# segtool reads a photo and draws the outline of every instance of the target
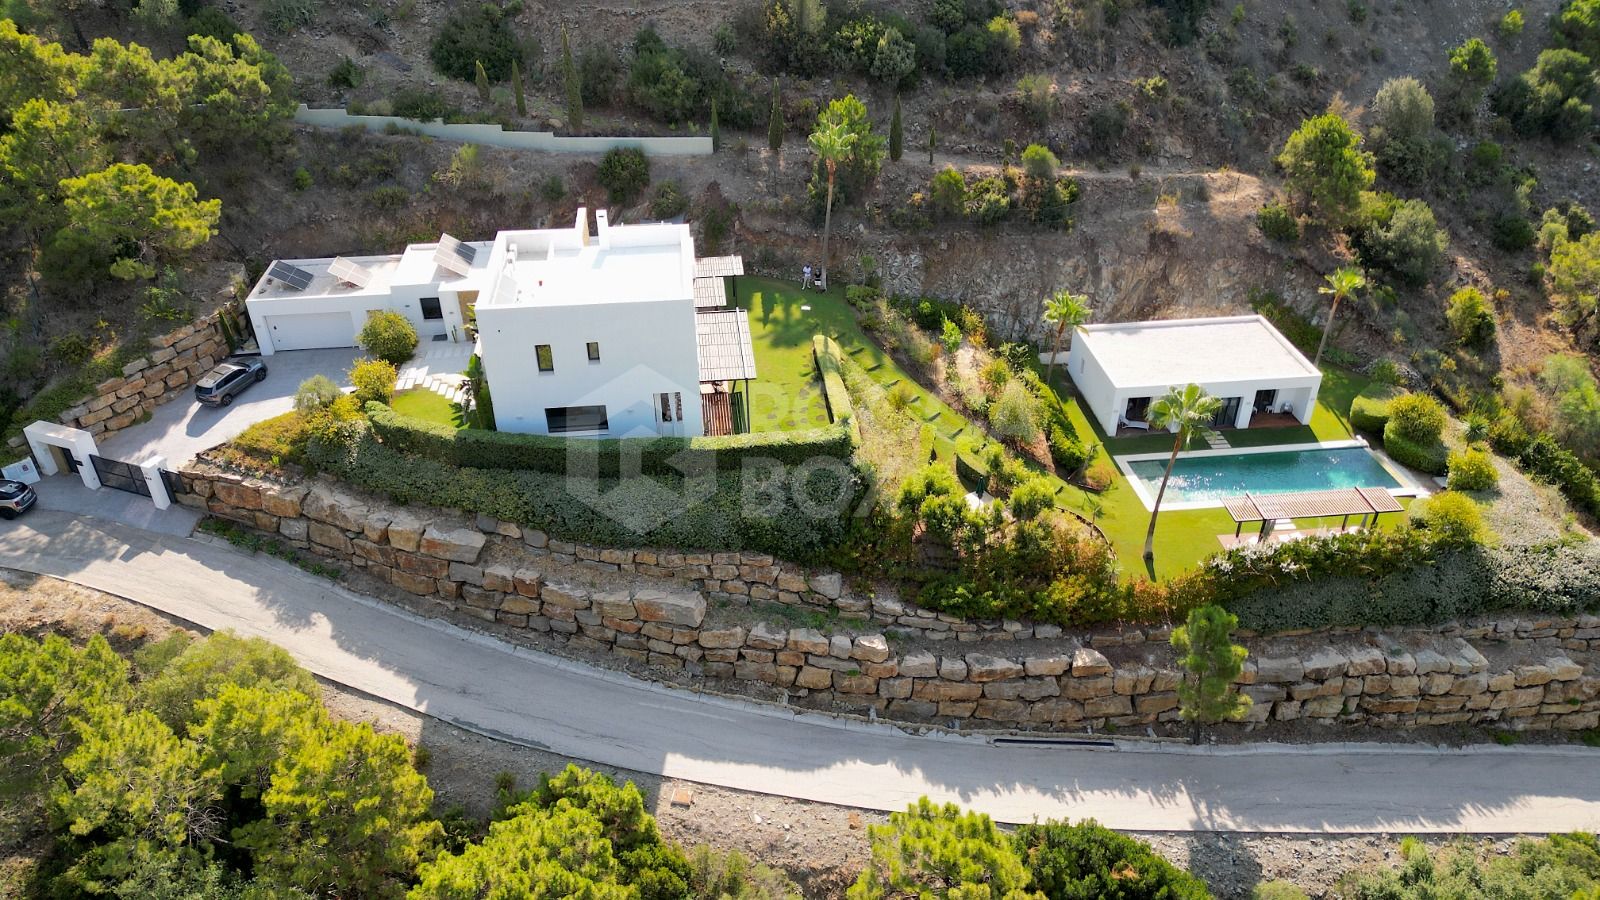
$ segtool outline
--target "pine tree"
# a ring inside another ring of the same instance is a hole
[[[1180,656],[1180,664],[1189,675],[1178,688],[1181,716],[1193,724],[1192,741],[1198,745],[1203,724],[1239,720],[1252,706],[1252,698],[1235,693],[1233,685],[1249,652],[1244,647],[1231,643],[1231,634],[1238,622],[1237,617],[1217,605],[1205,605],[1190,611],[1186,624],[1173,629],[1170,643]]]
[[[488,103],[491,97],[490,90],[490,85],[485,68],[480,60],[475,62],[475,81],[478,95],[481,101]]]
[[[781,149],[786,129],[782,111],[779,81],[774,77],[772,84],[772,99],[768,130],[769,148],[774,155],[778,154]]]
[[[521,75],[519,62],[514,59],[512,63],[511,76],[514,92],[516,109],[519,116],[527,116],[524,86]]]
[[[713,97],[710,107],[710,119],[709,132],[712,144],[712,149],[713,153],[720,151],[720,134],[717,103]]]
[[[929,165],[934,165],[934,156],[936,145],[936,132],[933,126],[930,125],[928,136],[928,141],[927,145]]]
[[[564,27],[562,34],[562,66],[564,85],[566,96],[566,111],[569,129],[576,131],[582,128],[583,106],[581,76],[572,59],[568,34]]]
[[[903,151],[903,137],[900,95],[896,94],[895,99],[889,134],[889,156],[891,160],[897,162],[901,159]]]

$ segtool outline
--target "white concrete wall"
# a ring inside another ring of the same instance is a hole
[[[1122,408],[1114,388],[1086,341],[1074,340],[1068,356],[1068,371],[1090,411],[1108,437],[1116,436],[1118,414]]]
[[[386,294],[348,294],[314,297],[280,296],[248,298],[246,305],[263,356],[269,356],[276,352],[266,318],[276,316],[312,313],[346,312],[350,317],[351,343],[365,324],[370,310],[390,310],[405,316],[417,331],[420,342],[427,343],[434,334],[446,334],[453,341],[465,340],[466,336],[456,295],[452,292],[438,290],[436,285],[396,285]],[[423,320],[420,298],[438,296],[443,314],[442,320]]]
[[[609,429],[605,436],[617,437],[668,434],[699,437],[703,432],[693,300],[683,300],[545,307],[535,305],[479,306],[477,312],[482,359],[487,372],[497,429],[508,432],[547,434],[546,407],[606,405]],[[664,426],[652,401],[661,392],[682,392],[683,420]],[[538,372],[536,345],[551,345],[554,372]],[[588,361],[586,344],[591,341],[600,342],[600,362]]]
[[[507,131],[499,124],[446,124],[439,120],[425,121],[389,116],[352,115],[341,109],[313,109],[300,105],[294,119],[304,124],[332,128],[342,128],[357,124],[372,131],[383,131],[391,124],[438,138],[476,144],[544,152],[600,154],[617,147],[638,147],[650,156],[709,155],[713,152],[711,138],[707,136],[663,137],[576,137],[558,136],[548,131]]]

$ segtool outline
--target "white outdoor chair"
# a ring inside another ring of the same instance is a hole
[[[1148,422],[1143,421],[1129,420],[1124,417],[1119,417],[1119,426],[1137,430],[1150,430],[1150,426]]]

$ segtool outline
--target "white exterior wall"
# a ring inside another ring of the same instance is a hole
[[[703,432],[693,299],[680,300],[541,307],[537,305],[480,305],[477,310],[481,356],[486,370],[498,431],[547,434],[546,407],[604,405],[607,409],[609,438],[663,434],[699,437]],[[682,393],[683,421],[660,424],[653,396],[664,391]],[[535,346],[551,345],[554,372],[539,372]],[[593,340],[600,344],[600,362],[588,361],[586,344]]]
[[[246,305],[263,356],[276,353],[267,319],[274,316],[344,312],[350,317],[350,346],[355,345],[355,337],[364,325],[370,310],[389,310],[405,316],[417,331],[420,342],[426,343],[436,334],[445,334],[454,342],[465,338],[459,303],[454,292],[439,290],[437,285],[394,285],[385,293],[353,293],[313,296],[273,296],[248,298]],[[442,320],[423,320],[420,299],[439,296],[443,316]]]
[[[652,137],[582,137],[558,136],[548,131],[509,131],[497,124],[491,125],[466,123],[448,124],[438,120],[426,121],[390,116],[352,115],[341,109],[311,109],[302,103],[295,114],[295,122],[330,128],[344,128],[354,124],[379,133],[391,125],[419,132],[433,137],[477,144],[543,152],[581,153],[598,155],[617,147],[637,147],[652,156],[709,155],[714,151],[710,136]]]
[[[1068,356],[1068,371],[1093,416],[1108,436],[1115,436],[1118,414],[1123,407],[1113,386],[1090,348],[1088,340],[1073,340]]]

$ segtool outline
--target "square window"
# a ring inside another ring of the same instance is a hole
[[[442,309],[439,297],[423,297],[420,301],[423,320],[442,320]]]
[[[594,362],[600,361],[600,346],[598,342],[587,342],[587,356],[589,361]]]
[[[552,350],[550,345],[536,345],[535,349],[538,368],[539,372],[553,372],[553,359]]]

